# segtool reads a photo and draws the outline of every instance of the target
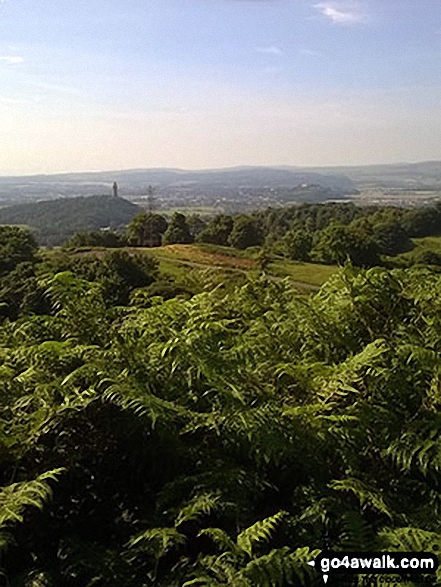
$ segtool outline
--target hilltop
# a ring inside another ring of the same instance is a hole
[[[52,245],[61,244],[67,237],[78,231],[106,228],[116,228],[127,225],[135,215],[140,212],[140,207],[122,198],[116,198],[112,196],[103,195],[97,196],[68,198],[22,204],[0,209],[0,224],[16,224],[28,226],[35,231],[38,240],[41,244]]]

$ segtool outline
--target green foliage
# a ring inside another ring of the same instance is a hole
[[[374,237],[379,249],[380,253],[386,255],[396,255],[410,250],[413,248],[413,244],[409,237],[398,221],[389,220],[374,224],[372,228]]]
[[[309,254],[312,247],[312,235],[304,230],[299,229],[297,230],[290,230],[283,237],[281,245],[282,249],[288,258],[301,261],[309,261]]]
[[[133,246],[150,247],[161,246],[163,236],[167,229],[168,224],[165,218],[158,214],[144,212],[140,212],[129,224],[127,230],[127,238],[129,243]]]
[[[16,268],[20,263],[29,262],[34,262],[37,249],[37,244],[34,237],[30,231],[21,227],[11,226],[0,226],[0,276],[5,274]]]
[[[66,248],[102,247],[109,248],[117,248],[125,246],[126,242],[124,237],[120,234],[109,230],[100,230],[102,231],[78,232],[72,236],[65,245]]]
[[[249,217],[244,215],[240,215],[234,218],[233,227],[229,239],[229,243],[234,247],[238,249],[244,249],[263,244],[264,237],[255,219]]]
[[[434,207],[428,206],[420,208],[409,210],[404,213],[401,220],[401,225],[406,232],[411,237],[421,237],[440,234],[441,232],[441,209],[438,203]]]
[[[237,538],[237,546],[250,556],[252,555],[254,545],[258,544],[264,541],[266,542],[270,540],[272,534],[284,515],[284,512],[280,512],[271,517],[256,523],[239,534]]]
[[[296,585],[303,586],[310,585],[314,571],[306,564],[318,555],[318,550],[312,552],[307,548],[298,549],[293,552],[287,547],[272,549],[269,553],[258,556],[247,555],[237,546],[233,544],[231,550],[226,550],[219,555],[201,557],[195,574],[195,578],[184,583],[184,587],[189,587],[195,585],[209,587],[221,586],[242,587],[283,587],[287,585]]]
[[[53,246],[62,244],[70,237],[79,231],[98,230],[104,228],[116,228],[125,226],[141,210],[138,206],[124,199],[111,196],[90,196],[88,197],[65,198],[18,205],[0,209],[0,224],[17,224],[29,226],[35,233],[40,244]]]
[[[422,249],[417,252],[413,257],[413,262],[417,264],[441,266],[441,254],[431,250],[427,250]]]
[[[173,215],[169,225],[163,236],[163,244],[188,244],[193,242],[194,240],[189,227],[187,223],[186,218],[183,214],[177,212],[173,214]]]
[[[333,481],[330,485],[330,487],[339,491],[347,491],[352,492],[359,502],[362,509],[369,507],[391,518],[390,510],[385,503],[381,493],[377,489],[370,487],[365,483],[357,479],[343,479],[345,480]]]
[[[133,288],[130,307],[111,304],[105,294],[105,277],[119,275],[118,296],[124,283],[135,289],[145,277],[140,259],[117,252],[110,256],[100,253],[92,262],[78,261],[79,270],[49,271],[49,264],[36,268],[37,280],[50,307],[40,315],[24,315],[0,325],[0,458],[3,571],[10,584],[91,585],[139,587],[312,585],[317,572],[306,563],[324,548],[374,550],[385,548],[414,550],[438,548],[440,528],[441,359],[441,276],[422,267],[403,270],[341,268],[314,296],[299,296],[288,281],[260,278],[227,290],[209,285],[191,298],[154,299],[138,303]],[[81,254],[53,259],[53,269],[74,267]],[[61,469],[66,470],[55,485],[51,479]]]
[[[0,488],[0,531],[14,524],[23,522],[23,511],[30,506],[42,510],[45,503],[52,495],[52,490],[47,481],[57,481],[57,476],[63,472],[62,468],[44,473],[34,480],[20,483],[14,483],[6,487]]]
[[[347,259],[358,266],[373,266],[378,264],[378,249],[374,240],[368,232],[359,227],[344,226],[343,224],[333,223],[320,233],[313,249],[310,254],[311,258],[319,262],[333,264],[343,264]]]
[[[231,216],[221,214],[217,216],[211,221],[208,224],[205,228],[199,235],[197,241],[205,243],[209,243],[222,246],[227,246],[229,243],[229,238],[233,228],[233,220]]]
[[[118,251],[106,252],[100,256],[90,255],[72,255],[64,254],[52,255],[40,269],[40,273],[44,275],[50,271],[51,274],[69,271],[76,276],[101,286],[101,293],[108,305],[123,305],[128,303],[132,292],[138,288],[144,288],[154,283],[158,276],[158,262],[150,256],[143,254],[131,254],[126,251]]]
[[[190,214],[187,218],[187,223],[191,234],[194,241],[196,241],[201,234],[207,226],[207,222],[198,214]]]
[[[209,514],[219,508],[220,504],[220,496],[215,494],[204,494],[195,497],[189,504],[182,508],[175,522],[176,527],[177,527],[184,523],[199,519],[199,517]]]
[[[17,265],[15,268],[0,279],[0,315],[7,317],[10,319],[16,319],[20,314],[43,313],[50,311],[44,295],[44,290],[40,287],[36,270],[36,264],[29,262],[25,262]]]

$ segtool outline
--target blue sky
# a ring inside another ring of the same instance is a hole
[[[441,159],[441,2],[437,0],[137,0],[79,0],[72,2],[49,0],[0,0],[0,174],[148,167],[204,168],[237,165],[336,165]]]

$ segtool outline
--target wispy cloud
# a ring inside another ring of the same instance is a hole
[[[317,57],[322,57],[323,55],[321,52],[313,50],[307,49],[302,49],[298,52],[302,55]]]
[[[256,51],[263,54],[279,56],[283,55],[283,51],[277,46],[273,45],[268,46],[256,47]]]
[[[360,10],[358,6],[352,3],[345,3],[330,1],[325,1],[314,5],[315,8],[326,18],[332,22],[341,25],[351,25],[363,22],[366,20],[366,15]]]
[[[5,55],[1,56],[0,54],[0,62],[1,62],[9,64],[19,64],[24,62],[24,58],[20,56],[16,55]]]

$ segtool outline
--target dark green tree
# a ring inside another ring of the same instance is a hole
[[[195,213],[196,214],[190,214],[187,218],[187,223],[191,234],[194,240],[196,241],[205,228],[208,223],[202,219],[200,215]]]
[[[224,246],[229,246],[229,239],[233,226],[233,219],[230,215],[221,214],[212,219],[200,234],[197,240],[202,242]]]
[[[294,260],[307,261],[309,260],[309,254],[312,247],[312,243],[313,241],[311,233],[305,230],[299,229],[287,231],[282,240],[282,246],[286,256]]]
[[[238,249],[245,249],[249,247],[261,245],[264,240],[264,236],[258,225],[257,220],[245,215],[239,215],[234,220],[233,228],[229,238],[230,245]]]
[[[35,262],[38,247],[36,241],[32,233],[27,229],[16,226],[0,226],[0,275],[12,270],[20,263],[27,262]]]
[[[124,236],[115,232],[102,230],[103,231],[78,232],[69,239],[65,246],[68,248],[95,247],[117,248],[125,246],[127,244]]]
[[[358,226],[346,226],[338,222],[334,222],[318,234],[315,245],[310,254],[311,259],[322,263],[335,264],[342,264],[349,260],[357,266],[368,267],[378,264],[378,248],[372,236],[362,227]]]
[[[123,250],[119,250],[105,253],[102,257],[88,255],[70,255],[64,254],[52,255],[43,265],[40,270],[41,274],[71,272],[75,277],[100,284],[103,298],[108,306],[128,304],[131,293],[136,289],[150,285],[158,278],[158,262],[150,256],[143,254],[131,254]]]
[[[177,212],[173,214],[173,215],[169,225],[163,237],[163,244],[190,244],[194,240],[189,227],[187,223],[185,215]]]
[[[19,263],[12,271],[0,278],[0,315],[8,317],[11,321],[17,319],[20,315],[49,313],[50,307],[44,293],[44,289],[40,286],[36,272],[36,267],[35,263],[29,262]]]
[[[409,237],[401,226],[399,222],[394,220],[372,224],[372,230],[373,236],[378,246],[380,253],[386,255],[394,256],[412,249],[414,245]]]
[[[438,205],[434,206],[427,206],[420,208],[409,210],[404,213],[401,221],[401,225],[407,234],[411,237],[422,237],[441,234],[441,207]]]
[[[168,225],[167,220],[161,215],[153,213],[142,212],[135,217],[130,223],[127,230],[127,237],[128,241],[132,246],[151,247],[161,246],[162,242],[162,238],[167,229]]]

